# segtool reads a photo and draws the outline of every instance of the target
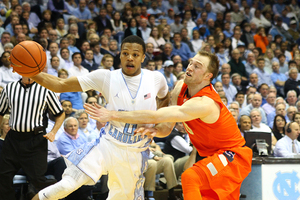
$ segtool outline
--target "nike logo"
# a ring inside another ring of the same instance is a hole
[[[48,199],[48,197],[44,194],[46,193],[43,193],[44,197]]]
[[[119,98],[118,94],[120,93],[118,93],[113,97],[115,97]]]

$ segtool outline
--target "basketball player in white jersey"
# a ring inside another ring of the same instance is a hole
[[[93,185],[99,180],[102,174],[108,174],[108,186],[110,190],[108,197],[111,200],[140,200],[144,199],[144,192],[143,188],[144,180],[143,174],[147,167],[147,152],[149,144],[151,140],[148,136],[134,135],[134,131],[137,127],[137,124],[127,124],[113,121],[109,121],[101,132],[100,138],[93,142],[86,144],[75,150],[66,156],[66,162],[68,166],[64,173],[61,181],[40,191],[32,200],[39,200],[60,199],[65,197],[78,188],[83,185]],[[86,91],[92,89],[96,90],[102,93],[108,103],[107,109],[119,111],[148,110],[156,110],[156,96],[161,100],[158,107],[167,106],[169,99],[167,83],[161,73],[141,69],[141,64],[144,60],[145,56],[145,45],[142,39],[136,36],[129,36],[123,40],[121,47],[121,53],[120,57],[121,61],[122,69],[112,71],[100,69],[92,72],[87,75],[78,77],[72,77],[68,79],[60,79],[45,73],[41,73],[31,78],[43,86],[57,93],[67,92]]]

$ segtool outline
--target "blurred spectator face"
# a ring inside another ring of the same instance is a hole
[[[109,45],[109,49],[112,51],[116,51],[118,49],[117,42],[115,41],[111,41]]]
[[[86,5],[86,4],[85,0],[80,0],[79,5],[80,10],[83,11],[85,9]]]
[[[26,40],[26,38],[25,34],[21,33],[19,33],[17,37],[17,42],[19,43]]]
[[[231,22],[231,13],[227,13],[225,16],[225,21],[227,22]]]
[[[298,74],[298,70],[296,69],[291,69],[290,74],[289,72],[289,77],[294,80],[297,80]]]
[[[153,71],[155,70],[155,62],[154,61],[152,62],[148,62],[147,66],[146,67],[148,70]]]
[[[206,12],[202,12],[201,17],[204,23],[205,22],[207,21],[207,13]]]
[[[235,103],[231,103],[229,107],[229,109],[232,109],[236,111],[238,116],[239,114],[239,106]]]
[[[246,116],[242,116],[240,119],[240,130],[241,132],[248,131],[250,130],[251,126],[251,121],[250,117],[245,115]]]
[[[269,87],[266,85],[262,85],[260,88],[260,92],[263,98],[264,97],[265,99],[265,96],[266,98],[269,93]]]
[[[60,44],[60,48],[68,48],[69,46],[69,40],[62,40]]]
[[[2,62],[4,66],[10,67],[11,62],[10,61],[9,56],[10,58],[10,53],[7,53],[7,52],[3,54],[1,59],[1,63]]]
[[[77,119],[79,123],[79,127],[84,129],[85,128],[87,127],[89,120],[88,115],[86,113],[82,113],[78,119]]]
[[[286,108],[285,104],[278,104],[275,109],[276,109],[276,114],[280,114],[281,115],[286,116],[286,112],[285,108]]]
[[[175,73],[177,73],[177,74],[182,71],[183,67],[184,66],[180,63],[178,64],[177,65],[174,69]]]
[[[22,25],[20,24],[18,25],[16,25],[14,29],[15,36],[16,35],[20,34],[18,33],[23,33]]]
[[[24,12],[22,15],[25,20],[28,21],[29,17],[29,13],[28,12]]]
[[[70,115],[72,112],[72,103],[69,101],[63,101],[62,103],[62,107],[66,115]]]
[[[299,124],[297,123],[293,123],[293,121],[291,125],[290,123],[291,133],[287,133],[292,140],[296,140],[298,137],[300,133],[300,131]]]
[[[90,46],[88,42],[84,42],[81,47],[82,48],[80,48],[83,53],[85,53],[87,49],[90,49]]]
[[[181,57],[178,55],[177,55],[173,57],[173,62],[174,64],[180,62],[181,64],[182,60]]]
[[[49,50],[52,55],[57,55],[58,49],[59,51],[58,44],[56,43],[51,43],[49,47]]]
[[[293,92],[291,92],[287,94],[287,98],[286,101],[287,101],[289,105],[296,105],[297,99],[296,94]]]
[[[240,54],[239,50],[235,49],[235,51],[234,49],[232,53],[232,57],[234,60],[238,60],[240,58]]]
[[[46,12],[43,16],[46,21],[50,21],[51,17],[50,13]]]
[[[82,61],[81,55],[79,54],[77,54],[77,56],[76,54],[72,60],[75,66],[80,66]]]
[[[250,83],[254,85],[257,85],[258,81],[258,77],[257,74],[254,73],[250,75],[249,78]]]
[[[238,40],[240,40],[241,34],[241,32],[239,31],[234,31],[234,33],[233,37]]]
[[[93,51],[91,50],[87,50],[85,54],[85,59],[89,61],[92,61],[93,59]]]
[[[70,27],[70,34],[77,35],[78,33],[78,27],[74,26],[76,27]]]
[[[272,68],[273,72],[278,73],[279,73],[279,69],[280,67],[278,62],[273,62],[272,64]]]
[[[242,94],[238,94],[236,98],[235,99],[238,103],[239,101],[239,103],[241,106],[244,102],[244,95]]]
[[[153,53],[154,49],[154,45],[151,43],[147,43],[146,48],[146,52],[150,54],[151,56]],[[165,46],[165,48],[166,48],[166,47]]]
[[[90,97],[87,99],[87,103],[93,105],[97,103],[97,98],[95,97]]]
[[[216,82],[214,86],[216,91],[220,91],[223,90],[223,84],[220,82]]]
[[[78,131],[78,123],[76,119],[69,119],[66,123],[65,131],[72,136],[76,136]]]
[[[146,6],[142,6],[141,9],[141,14],[145,16],[147,15],[147,7]]]
[[[255,57],[253,53],[249,53],[247,57],[247,61],[251,64],[255,61]]]
[[[260,94],[254,94],[252,101],[252,104],[254,108],[259,108],[262,102],[262,98]]]
[[[254,94],[248,94],[247,97],[247,104],[248,106],[251,102],[252,104],[252,101]]]
[[[230,82],[230,75],[229,74],[226,74],[222,75],[222,84],[226,86],[228,86]]]
[[[230,110],[230,112],[234,118],[237,123],[238,121],[238,115],[236,111],[234,110]]]
[[[146,19],[142,19],[141,18],[140,23],[141,28],[146,29],[147,27],[147,20]]]
[[[274,105],[275,104],[276,96],[274,93],[269,93],[266,100],[267,100],[267,101],[270,105]]]
[[[179,122],[177,122],[175,126],[176,129],[181,133],[186,133],[183,123]]]
[[[241,77],[240,76],[236,76],[232,78],[232,83],[236,86],[240,86],[241,82]]]
[[[112,34],[111,30],[109,29],[105,29],[103,33],[103,35],[105,35],[109,38],[111,38]],[[131,21],[135,21],[135,23],[136,25],[136,21],[134,20]]]
[[[224,73],[230,73],[231,72],[231,68],[229,64],[226,63],[222,65],[221,68],[221,72]]]
[[[5,33],[6,34],[2,34],[1,38],[1,42],[3,46],[7,43],[11,42],[10,41],[10,35]]]
[[[188,31],[186,29],[182,29],[181,32],[182,39],[183,38],[187,38],[188,36]]]
[[[193,38],[194,40],[198,40],[200,38],[200,34],[199,34],[198,30],[194,30],[193,33]]]
[[[223,14],[221,13],[217,13],[217,15],[216,19],[219,21],[223,21]]]
[[[113,59],[111,58],[106,58],[104,62],[103,63],[106,68],[109,68],[113,66]]]
[[[105,9],[101,9],[99,13],[99,14],[101,18],[105,18],[107,14],[107,11]]]
[[[277,89],[274,87],[270,87],[269,92],[269,94],[272,93],[276,94],[274,95],[277,96]]]
[[[52,68],[56,69],[57,70],[59,66],[60,62],[58,57],[56,56],[54,56],[53,58],[52,56],[51,63]]]
[[[213,36],[209,36],[208,39],[208,44],[211,46],[213,46],[215,42],[214,37]]]
[[[262,118],[260,112],[256,111],[252,111],[250,114],[250,116],[252,123],[254,126],[258,126],[261,122]]]
[[[55,30],[51,30],[50,32],[49,30],[49,39],[54,42],[57,40],[58,36],[57,32]]]
[[[298,123],[299,125],[300,123],[300,114],[295,114],[294,121]]]
[[[64,60],[68,60],[70,55],[68,50],[67,49],[63,49],[62,51],[61,49],[61,56]]]
[[[12,25],[20,23],[19,22],[19,18],[17,17],[12,17],[11,22]]]
[[[191,12],[190,11],[186,11],[184,16],[185,16],[184,20],[185,18],[188,22],[191,18]]]
[[[290,106],[287,110],[287,115],[290,121],[292,121],[293,115],[297,112],[297,108],[294,106]]]
[[[213,28],[214,27],[214,23],[213,19],[208,19],[207,24],[209,27]]]
[[[281,116],[277,116],[275,119],[275,121],[277,128],[284,128],[285,126],[285,121],[284,120]]]
[[[211,4],[210,3],[206,3],[205,6],[205,11],[209,13],[210,11],[211,13]]]

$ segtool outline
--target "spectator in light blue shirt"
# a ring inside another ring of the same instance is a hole
[[[73,117],[69,117],[65,119],[64,124],[64,132],[58,139],[56,143],[57,147],[59,151],[62,155],[67,155],[67,154],[75,149],[76,149],[83,144],[87,142],[86,138],[78,134],[78,130],[79,124],[77,119]]]
[[[173,44],[174,48],[173,47],[172,54],[175,55],[180,55],[183,62],[185,62],[184,66],[186,66],[189,59],[193,57],[196,54],[192,52],[191,51],[187,44],[181,42],[181,37],[180,33],[175,33],[173,38],[174,42]]]
[[[86,22],[87,20],[91,20],[92,18],[91,12],[89,10],[86,6],[86,1],[84,0],[80,0],[79,5],[79,7],[74,10],[72,14],[76,16],[78,18],[78,22]]]
[[[253,73],[256,73],[258,76],[258,84],[260,85],[264,83],[265,83],[270,86],[273,86],[273,82],[272,82],[270,74],[269,74],[266,72],[264,70],[265,63],[264,58],[258,58],[257,61],[257,68],[253,70]]]
[[[286,75],[282,73],[279,72],[279,63],[277,62],[273,62],[272,65],[272,69],[273,71],[271,75],[271,79],[276,88],[278,93],[284,96],[284,86],[285,82],[287,79]]]

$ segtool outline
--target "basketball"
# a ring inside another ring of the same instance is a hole
[[[13,67],[14,71],[21,75],[22,76],[27,77],[31,77],[36,75],[43,71],[44,67],[45,69],[47,59],[45,50],[41,45],[36,42],[32,41],[23,41],[16,45],[13,49],[10,56],[11,66]]]

